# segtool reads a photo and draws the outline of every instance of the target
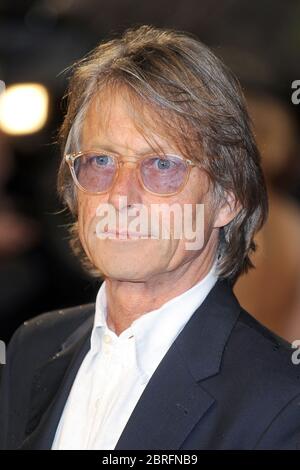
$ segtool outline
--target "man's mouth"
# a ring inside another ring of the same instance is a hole
[[[139,232],[125,231],[127,230],[118,231],[108,230],[100,233],[106,236],[105,237],[109,238],[126,239],[137,239],[141,238],[145,239],[146,238],[150,238],[148,234],[144,234]]]

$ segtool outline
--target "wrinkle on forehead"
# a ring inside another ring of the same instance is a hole
[[[131,130],[136,131],[141,137],[140,142],[147,142],[150,151],[162,153],[182,153],[178,146],[172,137],[166,137],[168,132],[162,118],[162,111],[158,112],[155,108],[155,105],[148,105],[134,92],[130,90],[125,85],[111,86],[109,85],[102,89],[93,99],[89,107],[84,121],[83,130],[83,142],[86,135],[92,133],[99,138],[104,135],[107,137],[112,136],[111,141],[117,138],[121,145],[125,145],[122,136],[122,131]],[[165,111],[164,112],[165,119],[171,120],[172,116]],[[127,147],[129,151],[134,152],[137,148],[131,148]],[[119,120],[117,113],[119,107],[121,115]],[[126,115],[126,120],[123,119]]]

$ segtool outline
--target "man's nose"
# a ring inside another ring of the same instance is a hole
[[[142,198],[142,194],[143,189],[139,181],[137,173],[136,165],[132,162],[123,162],[120,166],[118,174],[113,186],[109,192],[108,202],[113,205],[117,209],[119,209],[119,200],[120,196],[127,198],[127,205],[133,205],[131,204],[141,203]]]

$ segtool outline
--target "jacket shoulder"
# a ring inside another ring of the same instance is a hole
[[[43,313],[24,322],[18,329],[20,333],[26,337],[27,335],[31,339],[36,336],[41,339],[45,335],[51,334],[52,331],[61,330],[71,333],[73,329],[78,327],[81,323],[94,314],[95,308],[95,303],[90,303],[88,304],[80,305],[72,307],[50,311],[50,312]]]
[[[293,382],[299,388],[300,365],[294,361],[294,357],[297,352],[292,344],[272,331],[258,321],[249,313],[241,307],[239,318],[235,326],[231,340],[233,348],[239,351],[239,356],[243,365],[247,364],[247,368],[255,367],[257,374],[260,368],[264,375],[274,374],[281,381],[282,379]]]
[[[9,344],[8,350],[7,361],[13,363],[21,357],[23,362],[31,363],[35,366],[47,359],[51,354],[55,354],[62,344],[85,322],[94,315],[95,307],[95,303],[91,303],[68,308],[56,310],[44,313],[24,322],[15,332]]]
[[[15,332],[8,347],[6,364],[1,372],[0,389],[0,449],[15,448],[19,445],[24,436],[29,411],[31,407],[31,392],[36,373],[55,356],[61,350],[67,348],[67,350],[81,338],[92,325],[95,304],[88,304],[60,310],[56,310],[42,314],[23,323]]]

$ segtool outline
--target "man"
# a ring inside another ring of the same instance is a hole
[[[245,104],[237,80],[209,50],[192,36],[179,32],[143,26],[126,31],[123,36],[101,44],[85,59],[77,64],[70,84],[69,105],[61,133],[63,157],[59,173],[59,190],[75,217],[73,247],[93,273],[103,279],[95,304],[45,314],[22,325],[12,338],[2,379],[1,398],[1,446],[10,449],[294,449],[300,445],[300,392],[299,369],[294,363],[290,346],[265,328],[240,307],[232,292],[232,286],[239,275],[251,266],[249,256],[254,249],[253,236],[266,220],[267,200],[259,156],[251,130]],[[188,234],[195,228],[196,244]],[[169,212],[159,213],[160,207],[173,209]],[[186,223],[190,230],[177,231]],[[132,224],[139,215],[139,227]]]

